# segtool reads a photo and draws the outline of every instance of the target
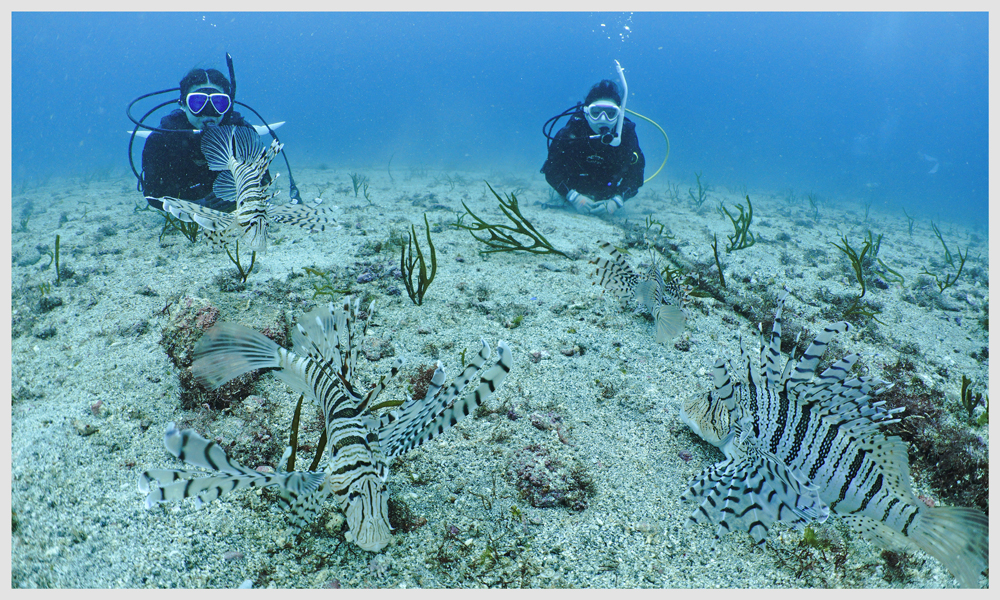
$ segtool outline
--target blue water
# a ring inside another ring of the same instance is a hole
[[[262,14],[122,13],[12,14],[12,170],[14,186],[58,175],[127,170],[126,104],[143,93],[174,87],[191,67],[225,69],[225,52],[234,56],[239,100],[248,103],[269,121],[288,121],[279,132],[293,166],[383,170],[391,157],[393,168],[481,168],[536,173],[547,153],[541,128],[545,120],[582,99],[593,82],[614,76],[613,59],[624,65],[629,85],[628,107],[657,121],[669,134],[672,149],[664,176],[689,186],[698,170],[709,184],[816,193],[823,197],[865,200],[953,220],[985,221],[988,209],[988,21],[986,13],[742,14],[710,13],[658,14]],[[665,145],[657,129],[636,118],[649,174],[661,163]],[[155,99],[138,104],[137,117],[156,104]]]

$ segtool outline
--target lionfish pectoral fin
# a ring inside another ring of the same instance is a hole
[[[195,222],[200,226],[209,231],[225,231],[233,221],[233,215],[214,210],[192,202],[170,198],[163,198],[163,207],[177,218],[185,222]]]
[[[473,358],[462,374],[437,397],[428,394],[422,401],[413,403],[397,413],[389,420],[383,419],[379,433],[383,450],[388,458],[403,454],[438,436],[456,424],[489,399],[502,384],[510,370],[512,363],[511,351],[506,342],[500,341],[497,346],[498,359],[496,363],[481,374],[479,385],[460,399],[454,400],[480,369],[491,354],[488,344],[482,341],[481,351]],[[442,382],[445,375],[440,368],[435,373],[434,380],[440,371]],[[435,383],[439,388],[441,383]]]
[[[621,298],[634,296],[633,288],[638,280],[638,276],[632,269],[621,253],[610,243],[598,240],[598,245],[611,256],[611,259],[600,257],[590,263],[596,265],[595,275],[599,278],[598,283],[606,290]]]
[[[282,499],[294,509],[316,495],[327,475],[323,472],[305,471],[280,472],[275,474],[261,473],[247,468],[227,456],[220,446],[204,438],[191,429],[178,430],[174,423],[169,423],[163,440],[168,451],[188,464],[208,470],[182,469],[152,469],[141,473],[139,481],[139,490],[147,494],[144,506],[148,509],[161,502],[195,497],[197,509],[234,490],[249,487],[278,487]],[[157,489],[150,488],[149,483],[155,481],[158,485]]]
[[[207,230],[202,233],[203,238],[211,244],[214,250],[220,250],[226,247],[229,242],[229,238],[224,231],[217,231]]]
[[[683,500],[701,500],[699,508],[689,517],[691,522],[708,522],[718,525],[717,536],[733,531],[747,531],[757,545],[765,541],[772,523],[781,522],[794,526],[812,522],[822,522],[829,516],[829,509],[819,497],[818,488],[800,480],[784,464],[761,455],[743,457],[738,460],[728,460],[709,467],[691,483],[687,492],[681,496]]]
[[[158,199],[161,202],[162,210],[183,222],[191,222],[192,220],[190,215],[181,208],[181,205],[187,203],[184,201],[169,197],[163,197]]]
[[[656,323],[656,339],[657,343],[668,343],[678,336],[684,329],[686,321],[686,315],[684,310],[680,306],[674,305],[662,304],[654,309],[654,316]]]
[[[201,141],[202,154],[205,156],[209,169],[215,171],[224,171],[230,169],[230,162],[233,158],[232,145],[233,126],[219,126],[217,127],[208,127],[202,132]]]
[[[635,311],[636,313],[643,312],[647,312],[652,313],[656,308],[659,302],[657,298],[656,282],[648,279],[637,282],[632,289],[632,298],[637,304]]]
[[[217,176],[213,185],[213,191],[215,195],[229,202],[238,202],[238,192],[236,182],[231,171],[227,170],[222,170]]]
[[[307,229],[313,232],[324,231],[328,229],[340,229],[341,227],[333,216],[333,209],[337,207],[328,207],[318,208],[314,206],[301,204],[297,205],[287,205],[273,206],[268,211],[269,218],[275,222],[291,225]]]
[[[192,373],[197,380],[211,389],[215,389],[235,377],[256,369],[275,368],[283,366],[283,360],[289,353],[261,333],[238,324],[226,322],[219,322],[207,331],[194,347],[193,354],[194,360],[190,368]]]

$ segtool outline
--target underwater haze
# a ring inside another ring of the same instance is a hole
[[[90,13],[79,14],[17,13],[12,14],[12,178],[15,189],[58,177],[127,171],[127,103],[142,94],[173,87],[193,67],[226,69],[225,53],[234,56],[238,100],[249,104],[270,122],[288,121],[279,132],[292,167],[383,168],[392,160],[392,168],[499,169],[537,172],[547,155],[542,123],[580,100],[600,78],[615,79],[614,59],[624,66],[630,92],[627,107],[658,122],[670,137],[670,156],[663,174],[670,179],[693,184],[695,171],[714,184],[779,189],[906,208],[910,214],[985,224],[988,208],[988,16],[984,13],[735,13],[358,13],[298,14]],[[649,176],[662,161],[666,144],[656,128],[635,118]],[[170,94],[138,102],[134,115],[138,117]],[[168,109],[161,109],[148,122],[155,126]],[[133,153],[138,164],[141,139]]]

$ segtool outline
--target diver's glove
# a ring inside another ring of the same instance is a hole
[[[570,190],[566,195],[566,200],[581,214],[588,214],[592,212],[595,204],[590,198],[574,190]]]
[[[612,198],[604,201],[595,202],[590,209],[590,214],[594,215],[598,214],[602,214],[606,211],[609,215],[613,215],[618,209],[623,207],[624,201],[620,195],[617,195]]]
[[[621,195],[616,195],[609,200],[605,202],[605,206],[607,211],[609,215],[613,215],[617,209],[623,208],[624,204],[624,200]]]

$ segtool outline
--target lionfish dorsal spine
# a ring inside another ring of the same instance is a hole
[[[379,435],[383,450],[389,458],[401,455],[436,437],[456,424],[491,397],[504,381],[512,365],[511,351],[505,341],[499,341],[497,347],[497,362],[480,375],[480,384],[461,398],[457,398],[462,390],[467,386],[489,358],[491,353],[489,345],[482,339],[480,351],[472,358],[462,374],[446,387],[442,387],[444,372],[440,367],[435,371],[434,378],[438,380],[423,398],[416,401],[412,399],[397,410],[383,417],[380,423]]]

